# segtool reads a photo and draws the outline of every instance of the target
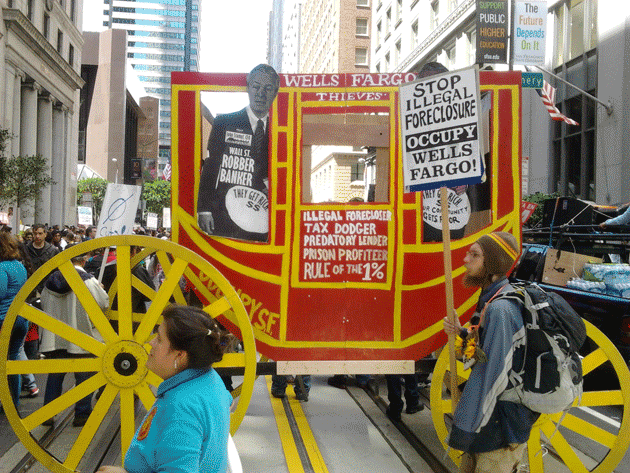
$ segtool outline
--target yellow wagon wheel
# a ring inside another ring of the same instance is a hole
[[[134,395],[138,397],[146,408],[150,408],[154,401],[153,387],[157,387],[162,379],[145,368],[150,338],[163,310],[172,298],[178,303],[186,303],[179,284],[183,275],[210,303],[203,309],[212,317],[223,315],[240,329],[244,353],[226,353],[222,361],[214,366],[244,367],[244,379],[237,407],[231,418],[231,432],[234,433],[244,416],[252,395],[256,372],[256,353],[254,336],[246,311],[238,295],[229,283],[212,265],[195,253],[174,243],[156,238],[129,235],[100,238],[88,241],[64,251],[47,262],[27,281],[8,310],[0,336],[0,398],[10,424],[21,442],[43,466],[54,472],[70,472],[75,471],[107,414],[119,397],[122,451],[125,452],[135,432]],[[44,277],[55,269],[60,270],[101,336],[101,342],[59,321],[53,316],[33,307],[25,302],[27,297]],[[17,361],[7,361],[9,337],[18,314],[43,328],[77,345],[92,354],[91,358]],[[30,373],[56,373],[95,372],[88,380],[64,393],[58,398],[25,417],[20,416],[11,399],[6,376]],[[82,398],[101,389],[101,393],[88,420],[65,459],[59,459],[42,447],[31,433],[45,421],[69,408]],[[71,263],[71,258],[96,249],[117,246],[117,277],[109,294],[117,294],[118,311],[101,311]],[[154,291],[131,273],[133,266],[150,253],[156,253],[167,276],[158,291]],[[132,314],[131,289],[137,289],[152,301],[146,314]],[[217,286],[223,295],[217,299],[208,289],[209,283]],[[131,246],[144,247],[143,252],[131,258]],[[110,314],[119,322],[115,331],[109,319]]]
[[[558,462],[564,464],[571,473],[609,473],[619,464],[630,444],[630,373],[624,360],[612,342],[598,329],[586,320],[587,331],[587,353],[582,360],[585,386],[596,384],[604,375],[603,371],[609,375],[614,368],[621,388],[609,390],[597,390],[585,391],[579,404],[578,400],[564,417],[560,414],[542,414],[534,426],[527,447],[527,458],[530,472],[558,471]],[[438,436],[446,449],[447,426],[453,411],[450,396],[447,388],[450,377],[448,349],[444,349],[438,360],[433,373],[430,397],[432,418]],[[605,423],[597,420],[597,416],[592,416],[593,408],[601,408],[607,405],[621,410],[621,420]],[[470,374],[470,370],[464,372],[462,363],[458,362],[458,384],[464,382]],[[451,449],[448,453],[455,463],[459,465],[461,452]]]

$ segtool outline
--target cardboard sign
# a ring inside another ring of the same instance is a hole
[[[78,225],[84,225],[89,226],[93,225],[93,216],[91,207],[81,206],[77,206],[78,218]]]
[[[482,141],[480,140],[481,120],[481,107],[479,89],[478,72],[475,67],[454,72],[430,76],[400,87],[400,100],[404,179],[404,184],[406,192],[413,192],[446,186],[450,187],[481,182],[484,173]]]
[[[158,225],[158,215],[155,213],[148,212],[150,213],[147,213],[147,228],[151,229],[156,230]]]
[[[524,225],[534,212],[538,206],[538,204],[524,201],[522,201],[521,204],[521,223]]]
[[[548,284],[560,286],[566,286],[567,281],[572,278],[582,277],[583,268],[585,263],[601,263],[602,259],[596,257],[553,249],[549,249],[547,252],[544,266],[542,282]]]
[[[171,226],[171,209],[169,208],[163,208],[163,215],[162,219],[163,227],[168,228],[172,227]]]
[[[516,0],[515,6],[513,27],[514,47],[513,63],[524,65],[544,65],[545,61],[546,29],[547,5],[547,1],[529,0]]]
[[[99,219],[97,231],[97,237],[131,234],[141,193],[141,186],[135,186],[109,183],[107,189]]]

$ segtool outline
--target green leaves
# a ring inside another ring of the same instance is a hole
[[[35,155],[31,156],[18,156],[10,158],[3,158],[0,162],[0,176],[2,179],[2,184],[0,187],[0,202],[14,205],[19,208],[23,207],[27,203],[31,201],[35,201],[39,196],[42,189],[50,185],[55,183],[49,174],[50,168],[46,158],[40,155]],[[4,140],[7,138],[2,136],[2,132],[7,130],[0,130],[0,152],[5,145]]]
[[[560,196],[560,194],[556,192],[551,194],[547,194],[539,192],[523,197],[522,200],[525,201],[538,204],[538,206],[532,215],[526,223],[524,227],[530,228],[534,228],[539,225],[543,215],[543,205],[544,201],[550,199],[555,198]]]
[[[91,178],[83,179],[77,183],[77,205],[80,205],[83,194],[88,193],[92,194],[93,209],[97,220],[100,213],[107,187],[108,181],[99,177],[93,177]]]
[[[162,209],[171,206],[171,182],[166,180],[157,180],[149,182],[145,182],[143,188],[141,199],[146,200],[146,211],[153,213],[162,214]]]

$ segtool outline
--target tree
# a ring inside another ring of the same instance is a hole
[[[166,180],[156,180],[151,182],[145,182],[141,196],[141,199],[146,200],[146,209],[148,212],[160,214],[162,213],[162,209],[171,206],[171,182]]]
[[[92,193],[93,210],[96,221],[98,220],[108,184],[108,181],[99,177],[85,178],[78,182],[77,189],[77,203],[79,206],[83,193]]]
[[[534,228],[538,226],[542,220],[543,214],[543,205],[545,200],[556,198],[561,195],[556,192],[551,194],[547,194],[539,192],[534,193],[523,197],[523,201],[534,203],[539,205],[538,206],[532,215],[528,220],[525,225],[525,227],[530,228]]]
[[[46,158],[40,155],[35,155],[31,156],[18,156],[7,159],[4,156],[0,162],[0,175],[2,178],[2,186],[0,186],[0,202],[8,204],[13,204],[16,208],[17,221],[19,222],[20,218],[20,208],[32,201],[34,202],[40,195],[42,189],[55,183],[48,174],[50,167]],[[0,137],[0,141],[7,138]]]

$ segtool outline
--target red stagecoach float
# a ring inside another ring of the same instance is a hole
[[[265,244],[209,236],[197,227],[196,203],[202,160],[206,155],[206,144],[202,129],[201,92],[245,92],[247,74],[172,73],[173,240],[204,256],[230,281],[243,301],[254,331],[259,352],[274,360],[418,360],[446,343],[441,327],[446,307],[442,242],[427,242],[427,221],[439,213],[437,191],[410,193],[404,192],[399,119],[399,85],[416,79],[413,73],[375,74],[281,75],[280,91],[270,111],[269,166],[269,205],[261,211],[269,212],[269,239]],[[456,307],[460,313],[472,313],[476,298],[472,290],[461,287],[464,252],[481,234],[497,230],[512,232],[520,243],[521,78],[518,72],[481,72],[480,88],[489,109],[485,114],[486,182],[466,189],[470,216],[464,228],[459,224],[463,196],[449,190],[451,230],[460,228],[463,234],[451,241]],[[348,145],[374,148],[376,157],[374,199],[368,202],[314,202],[311,186],[311,147],[319,145]],[[221,297],[220,290],[201,275],[213,297]],[[238,334],[229,311],[221,320]]]

